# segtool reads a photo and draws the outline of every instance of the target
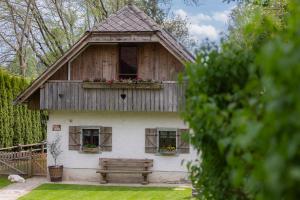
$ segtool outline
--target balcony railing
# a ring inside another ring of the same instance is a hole
[[[87,83],[80,81],[48,81],[40,90],[40,108],[47,110],[64,110],[85,111],[83,110],[92,111],[120,111],[143,112],[178,112],[184,104],[184,85],[173,81],[169,81],[148,85],[144,83],[138,83],[132,86],[128,85],[124,87],[124,85],[119,87],[115,85],[109,86],[97,85],[97,83]]]

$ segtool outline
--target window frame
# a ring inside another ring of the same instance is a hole
[[[160,137],[160,132],[162,131],[175,132],[175,136],[176,146],[174,153],[175,154],[177,154],[178,140],[178,129],[176,128],[172,128],[158,127],[157,130],[157,153],[162,154],[164,153],[160,152],[160,142],[159,144]]]
[[[97,148],[99,148],[101,143],[100,142],[101,127],[95,126],[81,126],[80,133],[80,148],[82,152],[83,146],[83,130],[88,129],[98,130],[98,144]]]
[[[119,46],[118,63],[119,67],[118,65],[118,78],[119,80],[124,79],[137,79],[138,77],[139,68],[138,65],[138,46],[134,44],[124,44]],[[119,73],[121,72],[121,48],[123,48],[124,47],[131,47],[136,49],[136,59],[135,57],[136,63],[136,74],[123,74]],[[122,78],[119,76],[123,76],[122,75],[126,76],[129,75],[127,76],[135,75],[135,78]]]

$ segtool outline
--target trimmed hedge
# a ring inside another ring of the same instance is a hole
[[[23,78],[16,76],[12,75],[6,71],[0,69],[0,148],[12,146],[20,144],[28,144],[42,141],[45,137],[46,129],[46,124],[45,120],[46,116],[44,112],[38,111],[33,111],[28,109],[26,105],[13,105],[13,100],[22,90],[28,86],[29,82]]]

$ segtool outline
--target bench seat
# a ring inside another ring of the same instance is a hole
[[[101,174],[102,178],[101,184],[102,183],[108,183],[107,175],[110,174],[141,174],[143,178],[142,184],[148,184],[148,175],[152,173],[152,171],[148,169],[153,166],[153,160],[149,159],[126,159],[104,158],[100,158],[100,165],[101,169],[95,172]]]
[[[153,172],[151,171],[141,171],[127,170],[99,170],[95,173],[136,173],[140,174],[138,173],[144,174],[142,173],[147,173],[149,174]]]

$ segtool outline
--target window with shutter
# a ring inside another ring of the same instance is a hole
[[[178,129],[177,132],[177,152],[183,154],[188,153],[190,152],[190,148],[189,135],[188,136],[189,129]]]
[[[159,137],[158,141],[159,145],[158,146],[158,150],[160,153],[169,154],[176,154],[177,141],[176,140],[176,130],[172,129],[159,129]]]
[[[148,153],[157,153],[157,129],[155,128],[146,128],[145,131],[145,152]]]
[[[112,127],[101,127],[100,132],[100,146],[99,144],[101,151],[112,151]]]
[[[91,148],[95,148],[99,146],[99,131],[100,131],[98,127],[98,129],[94,128],[95,129],[89,128],[82,128],[82,146],[85,147]]]
[[[112,127],[90,126],[69,126],[69,150],[76,150],[78,151],[83,149],[88,150],[87,149],[100,147],[101,152],[102,151],[112,151]]]
[[[80,150],[81,146],[81,140],[80,142],[81,134],[81,127],[79,126],[70,126],[69,129],[69,150]]]
[[[146,128],[145,131],[145,152],[148,153],[174,154],[179,153],[183,153],[182,154],[190,152],[189,148],[190,148],[189,142],[188,129],[165,128]]]

